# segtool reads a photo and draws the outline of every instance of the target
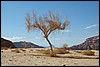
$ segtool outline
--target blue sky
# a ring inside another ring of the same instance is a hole
[[[14,42],[19,41],[27,41],[43,46],[49,46],[49,45],[45,39],[43,38],[43,34],[38,30],[39,31],[35,30],[33,31],[28,33],[26,29],[25,23],[26,23],[25,17],[28,12],[31,16],[33,8],[35,10],[36,10],[38,15],[43,15],[48,14],[49,11],[52,11],[54,13],[58,12],[61,18],[62,21],[66,15],[70,24],[66,30],[58,32],[59,33],[54,33],[50,34],[49,38],[51,42],[54,46],[59,47],[63,46],[64,43],[68,44],[68,46],[76,45],[82,43],[87,38],[95,35],[99,35],[99,1],[1,1],[1,37],[8,39]]]

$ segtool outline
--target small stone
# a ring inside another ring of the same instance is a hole
[[[13,61],[11,59],[8,61]]]
[[[36,57],[39,58],[41,57]]]

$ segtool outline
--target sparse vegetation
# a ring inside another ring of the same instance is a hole
[[[21,53],[22,52],[18,49],[13,49],[15,50],[11,50],[11,52]]]
[[[23,49],[22,51],[25,52],[27,51]]]
[[[34,48],[33,44],[32,46],[31,44],[31,48]]]
[[[1,52],[3,52],[2,50]]]
[[[94,52],[90,50],[83,50],[81,53],[84,55],[91,55],[89,56],[94,55],[95,52]]]
[[[31,48],[30,51],[33,51]]]
[[[27,48],[25,47],[29,44],[25,41],[24,42],[23,41],[21,45],[25,48]]]
[[[65,43],[63,46],[64,49],[68,50],[68,44]]]
[[[75,50],[74,52],[79,53],[83,52],[80,50]]]
[[[46,39],[50,46],[51,50],[51,54],[54,55],[53,53],[53,49],[52,44],[49,39],[50,38],[48,38],[52,31],[53,33],[55,30],[59,30],[57,31],[61,30],[65,30],[66,28],[69,24],[68,19],[67,21],[67,16],[65,19],[63,24],[61,21],[58,13],[54,14],[55,13],[50,12],[46,15],[42,16],[37,17],[39,16],[37,16],[35,11],[33,9],[33,17],[31,18],[29,14],[27,14],[26,19],[27,23],[26,24],[28,32],[31,30],[36,29],[38,29],[42,31],[45,39]],[[33,19],[33,23],[32,21]]]
[[[8,48],[6,47],[1,47],[1,50],[8,50]]]
[[[54,53],[57,54],[63,54],[68,53],[66,49],[62,48],[58,48],[54,50]]]
[[[64,48],[55,48],[53,51],[54,56],[56,56],[56,54],[64,54],[69,53],[69,50],[67,50]],[[46,50],[37,50],[40,52],[47,55],[51,55],[52,58],[53,56],[50,51],[50,49]]]

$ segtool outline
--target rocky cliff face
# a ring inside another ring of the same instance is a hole
[[[10,48],[8,47],[15,48],[16,48],[12,42],[3,38],[1,38],[1,47],[7,47]]]
[[[86,41],[78,45],[75,45],[69,48],[69,49],[76,50],[88,50],[86,49],[93,50],[99,50],[99,36],[92,36],[94,37],[87,38]]]

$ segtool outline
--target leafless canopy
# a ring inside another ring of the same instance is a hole
[[[48,42],[51,48],[51,56],[55,56],[53,52],[53,48],[51,43],[49,39],[48,40],[48,36],[50,35],[50,33],[56,30],[64,30],[69,24],[68,20],[67,22],[67,17],[63,23],[60,21],[60,17],[59,17],[58,13],[55,14],[51,12],[47,13],[49,14],[44,16],[39,16],[39,18],[36,14],[34,10],[33,12],[33,17],[30,17],[29,13],[28,15],[27,13],[26,19],[27,23],[26,24],[28,32],[33,29],[38,29],[42,31],[44,35],[44,37]],[[32,24],[32,22],[33,22],[33,23]]]
[[[28,32],[34,28],[40,29],[43,33],[45,38],[49,36],[50,33],[56,30],[64,30],[66,26],[67,27],[69,24],[69,23],[66,17],[65,21],[63,23],[60,21],[60,17],[59,17],[58,13],[55,14],[51,12],[47,13],[49,14],[45,16],[38,16],[40,17],[37,16],[35,11],[33,9],[33,18],[32,16],[31,18],[29,14],[27,14],[26,18],[27,24],[26,22]],[[33,23],[32,24],[32,22],[33,22]]]

